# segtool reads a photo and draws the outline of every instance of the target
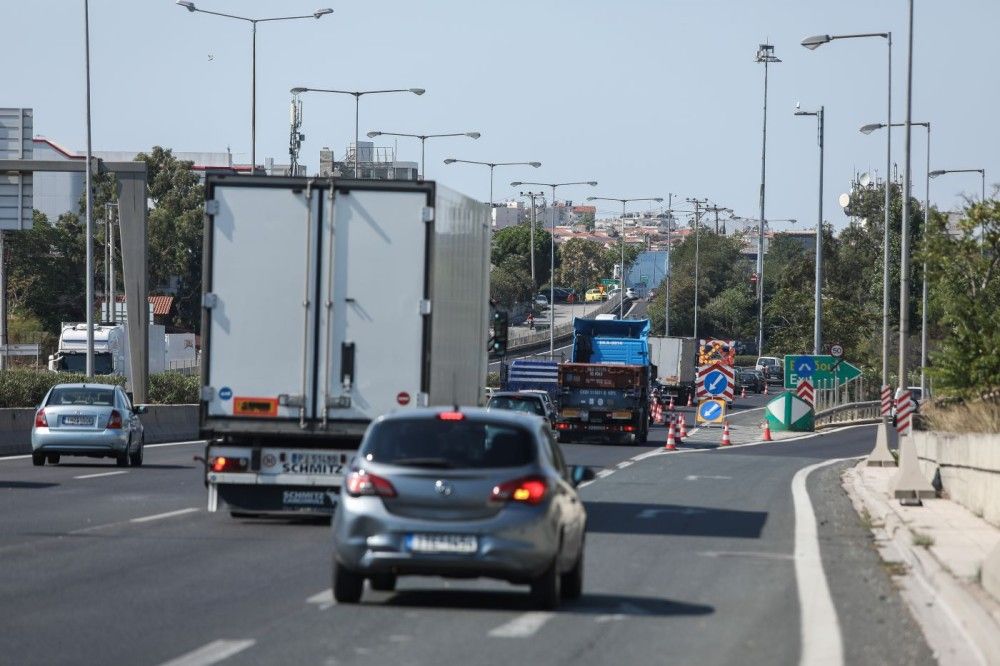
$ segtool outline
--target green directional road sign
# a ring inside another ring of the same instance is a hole
[[[825,382],[833,384],[835,379],[837,384],[843,384],[861,375],[861,370],[848,362],[829,355],[786,355],[784,366],[784,389],[795,389],[801,379],[809,378],[815,387]]]
[[[779,431],[810,432],[814,430],[814,413],[812,407],[806,402],[794,394],[786,391],[768,403],[765,413],[770,429]]]

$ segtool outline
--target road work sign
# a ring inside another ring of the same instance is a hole
[[[768,403],[765,412],[768,423],[772,430],[800,432],[810,432],[814,430],[814,413],[812,407],[806,402],[793,393],[786,391]]]
[[[721,422],[725,419],[726,407],[726,402],[724,399],[712,398],[700,402],[698,406],[696,417],[698,423],[717,423]]]
[[[699,368],[696,380],[696,395],[699,400],[718,397],[731,402],[734,396],[735,376],[733,367],[719,363],[714,363]]]
[[[832,384],[843,384],[861,375],[861,370],[848,362],[838,359],[831,355],[786,355],[784,367],[784,388],[789,389],[796,389],[800,380],[808,377],[815,388],[826,383]]]

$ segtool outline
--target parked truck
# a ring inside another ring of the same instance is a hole
[[[668,401],[672,396],[677,404],[686,404],[689,398],[693,398],[695,393],[696,365],[698,353],[698,341],[693,337],[649,337],[650,362],[653,367],[652,376],[659,389],[661,401]]]
[[[95,375],[119,375],[126,378],[126,386],[130,388],[132,376],[131,359],[128,342],[128,326],[124,323],[117,324],[95,324],[93,328],[94,360],[93,370]],[[86,372],[87,328],[86,323],[64,323],[61,327],[56,353],[49,357],[48,368],[52,371],[82,373]],[[148,345],[149,373],[153,374],[165,371],[165,326],[150,324],[148,328],[149,341]]]
[[[649,428],[649,387],[650,381],[649,320],[595,320],[575,318],[572,361],[559,366],[559,414],[556,427],[560,441],[594,438],[646,442]]]
[[[346,470],[368,425],[383,413],[429,405],[477,405],[487,371],[489,219],[484,205],[432,182],[373,181],[210,174],[206,181],[200,427],[207,444],[204,459],[209,511],[216,511],[221,498],[235,515],[300,511],[332,514]]]

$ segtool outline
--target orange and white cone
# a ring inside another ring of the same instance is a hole
[[[725,421],[720,446],[731,446],[730,433],[728,421]]]
[[[688,397],[687,406],[689,407],[693,406],[692,397],[692,396],[689,392]]]
[[[768,395],[768,385],[765,381],[763,392],[763,395]]]
[[[770,430],[768,422],[766,420],[763,424],[763,437],[762,441],[773,441]]]
[[[745,386],[741,388],[741,392],[740,396],[741,398],[745,398],[746,396],[746,390]]]
[[[655,401],[653,409],[653,416],[654,424],[659,424],[662,418],[662,407],[659,401]]]
[[[664,449],[670,451],[677,450],[675,436],[675,429],[674,422],[671,420],[669,423],[668,432],[666,442]]]
[[[683,440],[688,436],[685,425],[685,420],[683,414],[678,417],[679,427],[679,438]]]
[[[675,405],[674,398],[675,397],[671,396],[668,408],[669,412],[673,413],[675,409]]]

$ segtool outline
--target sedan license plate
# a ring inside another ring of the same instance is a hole
[[[476,536],[472,535],[438,534],[411,534],[406,537],[405,543],[407,550],[411,552],[426,553],[473,554],[478,550],[478,540]]]
[[[64,425],[87,426],[92,426],[94,423],[94,417],[88,416],[72,415],[62,416],[62,422]]]

